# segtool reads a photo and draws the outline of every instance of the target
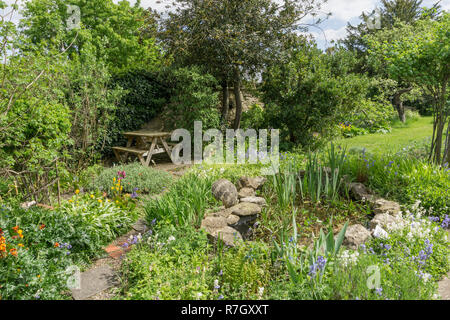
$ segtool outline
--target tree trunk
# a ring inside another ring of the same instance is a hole
[[[228,122],[229,100],[229,93],[227,81],[223,81],[222,84],[222,120],[221,118],[222,124],[225,128],[226,127]]]
[[[406,121],[405,108],[404,110],[403,102],[401,98],[402,95],[412,90],[412,87],[408,87],[410,88],[404,88],[399,90],[394,94],[393,101],[394,106],[398,113],[400,121],[403,123],[407,122]]]
[[[236,130],[240,128],[240,124],[242,111],[242,104],[241,91],[240,86],[239,71],[236,71],[235,74],[234,89],[234,93],[236,105],[236,112],[234,124],[234,130]]]
[[[443,159],[443,164],[447,163],[447,167],[449,167],[450,165],[450,122],[449,120],[447,127],[445,147]]]

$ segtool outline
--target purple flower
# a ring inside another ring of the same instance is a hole
[[[318,256],[317,261],[311,265],[310,266],[309,276],[315,276],[318,271],[321,272],[324,270],[327,260],[327,259],[322,256]]]
[[[223,270],[220,270],[218,274],[220,276],[224,275],[223,274]]]
[[[224,297],[225,296],[221,295],[217,298],[220,300],[224,299]]]
[[[122,247],[127,248],[129,247],[129,244],[125,242],[122,246]]]
[[[156,221],[156,218],[155,218],[151,221],[151,225],[155,225]]]
[[[117,175],[118,173],[118,177],[119,179],[123,179],[127,176],[126,175],[125,171],[118,171]]]
[[[383,291],[382,287],[378,288],[375,289],[375,290],[378,295],[381,296],[382,295],[382,291]]]
[[[441,224],[441,227],[444,229],[448,228],[448,227],[450,223],[450,219],[448,215],[445,215],[445,216]]]
[[[132,244],[132,245],[137,243],[138,241],[138,240],[137,236],[133,236],[132,241],[131,239],[130,244]]]
[[[392,248],[391,245],[387,244],[385,244],[384,247],[386,250],[390,250]]]

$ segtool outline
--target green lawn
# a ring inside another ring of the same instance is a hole
[[[400,123],[395,125],[390,133],[384,134],[379,133],[360,136],[344,139],[339,139],[334,142],[339,145],[347,146],[347,150],[354,147],[366,148],[368,152],[379,154],[395,152],[415,142],[422,142],[431,137],[432,133],[432,117],[422,117],[417,120],[404,125]]]

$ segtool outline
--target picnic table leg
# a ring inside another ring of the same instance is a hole
[[[122,162],[122,160],[118,151],[114,149],[113,150],[113,151],[116,157],[119,162]]]
[[[140,161],[143,166],[146,166],[146,163],[144,157],[143,158],[142,154],[138,154],[138,157]]]
[[[155,147],[157,138],[153,138],[152,141],[152,143],[149,151],[147,155],[147,158],[145,164],[147,166],[149,166],[151,158],[152,158],[153,151]]]
[[[131,147],[133,141],[133,137],[128,137],[126,146],[127,148]],[[125,152],[124,155],[124,159],[123,161],[125,162],[128,156],[128,152]]]
[[[168,145],[164,139],[162,138],[160,138],[161,141],[165,150],[166,150],[166,152],[168,155],[172,163],[173,163],[173,162],[169,146]]]

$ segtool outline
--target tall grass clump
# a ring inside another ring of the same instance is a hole
[[[338,196],[341,184],[342,170],[346,155],[345,149],[339,152],[334,148],[333,142],[331,145],[327,153],[326,166],[321,165],[319,154],[310,152],[308,154],[306,168],[303,178],[299,175],[299,188],[302,199],[309,198],[312,202],[317,203],[324,199],[332,202],[336,200]]]
[[[188,173],[178,180],[168,192],[164,194],[159,198],[154,200],[149,200],[144,206],[146,217],[149,222],[156,220],[175,225],[184,225],[191,224],[199,226],[204,216],[205,210],[209,207],[214,204],[215,200],[211,192],[211,187],[215,177],[200,178],[195,173]]]

